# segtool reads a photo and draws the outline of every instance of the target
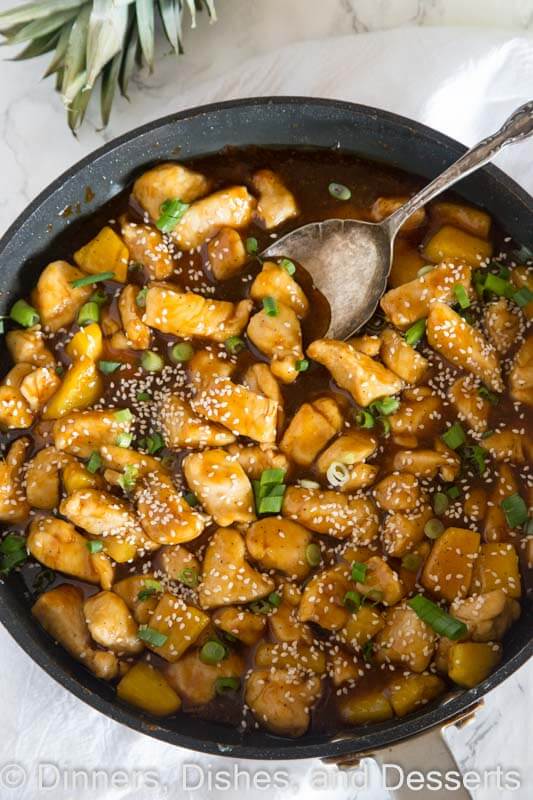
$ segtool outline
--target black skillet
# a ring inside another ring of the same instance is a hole
[[[146,163],[160,160],[185,159],[213,153],[227,146],[260,146],[337,148],[392,165],[430,180],[464,152],[464,146],[421,124],[378,109],[338,101],[280,97],[227,102],[193,109],[153,122],[115,140],[76,164],[48,187],[25,210],[0,241],[0,314],[5,314],[14,297],[28,293],[44,264],[39,255],[49,247],[52,239],[68,228],[74,218],[83,220],[125,187]],[[505,640],[503,662],[488,679],[474,689],[457,693],[412,715],[334,735],[312,733],[297,741],[278,738],[260,730],[241,733],[234,728],[184,715],[162,720],[147,716],[117,701],[114,689],[94,677],[51,640],[30,615],[30,601],[20,576],[12,575],[0,584],[0,620],[28,655],[69,691],[106,715],[140,732],[196,751],[255,759],[338,758],[344,755],[374,751],[419,734],[467,712],[485,694],[523,665],[533,652],[533,602],[526,598],[522,615]],[[533,198],[497,168],[487,166],[459,184],[458,193],[486,209],[515,240],[533,250]],[[1,352],[2,374],[7,370],[5,347]]]

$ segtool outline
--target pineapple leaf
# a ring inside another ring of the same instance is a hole
[[[73,23],[71,24],[66,24],[62,27],[60,35],[56,45],[54,56],[47,69],[44,75],[45,78],[53,74],[59,70],[63,64],[64,60],[66,54]]]
[[[196,5],[195,0],[185,0],[190,12],[191,18],[191,27],[192,29],[196,28]]]
[[[120,51],[105,67],[102,74],[101,95],[101,115],[104,127],[108,124],[112,108],[113,101],[118,83],[122,59],[122,54]]]
[[[65,98],[69,97],[72,102],[78,90],[72,93],[71,86],[78,78],[81,72],[85,72],[86,66],[86,50],[89,21],[91,10],[89,5],[84,5],[80,11],[70,30],[66,51],[62,64],[63,70],[61,89],[65,104],[68,104]]]
[[[159,9],[165,33],[172,48],[177,54],[180,50],[181,28],[181,10],[178,2],[174,0],[159,0]]]
[[[74,97],[68,108],[67,116],[69,127],[75,135],[83,121],[91,96],[93,90],[87,90],[83,86]],[[85,74],[82,74],[83,82],[85,82]]]
[[[7,44],[13,45],[44,36],[53,31],[56,31],[64,24],[75,17],[77,13],[77,8],[52,14],[45,18],[38,18],[25,25],[16,33],[7,39]]]
[[[137,57],[139,49],[139,39],[137,29],[133,19],[128,36],[125,50],[123,55],[120,76],[119,80],[121,93],[125,98],[129,100],[128,93],[128,88],[130,80],[135,70]]]
[[[34,39],[16,56],[11,61],[18,61],[40,56],[50,51],[55,48],[60,36],[60,35],[56,30],[46,35],[35,39]]]
[[[214,0],[204,0],[205,5],[211,22],[217,22],[217,15]]]
[[[154,9],[153,0],[135,0],[137,23],[142,51],[150,70],[153,70],[155,37],[154,28]]]
[[[15,26],[36,20],[41,18],[45,18],[56,12],[77,8],[83,4],[86,0],[47,0],[44,2],[36,2],[25,4],[17,8],[0,12],[0,30],[3,34]]]
[[[92,88],[103,68],[124,46],[128,17],[128,11],[127,4],[118,5],[114,0],[93,0],[93,4],[90,18],[87,45],[87,88]]]

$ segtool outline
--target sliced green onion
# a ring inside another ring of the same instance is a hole
[[[263,306],[265,313],[269,316],[278,316],[279,310],[277,302],[275,298],[268,296],[262,299]]]
[[[389,416],[397,411],[400,405],[400,401],[397,397],[389,396],[374,401],[369,407],[371,411],[379,415]]]
[[[152,455],[156,453],[164,447],[165,447],[165,442],[162,436],[159,432],[155,432],[155,433],[147,435],[142,441],[142,446],[148,453]]]
[[[445,527],[441,520],[436,518],[432,518],[425,523],[424,528],[424,534],[430,539],[434,540],[440,537],[444,531]]]
[[[263,470],[260,477],[260,485],[262,486],[274,484],[278,484],[282,483],[285,477],[285,470],[280,468],[270,468],[272,469]]]
[[[199,503],[199,501],[197,497],[194,493],[190,492],[186,492],[183,496],[185,500],[191,508],[192,507],[196,507]]]
[[[148,291],[148,287],[143,287],[137,294],[135,300],[137,306],[143,309],[146,305],[146,298]]]
[[[193,568],[184,568],[178,575],[178,580],[190,588],[194,588],[198,585],[199,581],[199,576],[197,570]]]
[[[86,541],[86,546],[91,554],[95,554],[103,550],[104,546],[102,541],[95,540],[93,541]]]
[[[154,351],[147,350],[143,353],[141,359],[141,365],[144,370],[148,372],[160,372],[164,366],[164,362],[162,358],[159,354]]]
[[[298,359],[295,363],[295,368],[297,372],[302,372],[306,371],[309,367],[309,363],[310,363],[308,359]]]
[[[352,195],[351,190],[346,186],[340,183],[335,182],[331,182],[328,187],[329,194],[334,198],[342,201],[346,201],[350,199]]]
[[[100,371],[104,374],[111,374],[121,367],[121,362],[102,360],[98,361],[98,367]]]
[[[133,440],[133,434],[125,432],[120,432],[117,436],[115,440],[116,446],[123,448],[128,448]]]
[[[402,557],[401,564],[403,568],[410,572],[417,572],[422,564],[422,558],[419,554],[415,553],[409,553]]]
[[[533,301],[533,292],[530,291],[528,287],[523,287],[512,294],[512,299],[518,306],[522,308],[526,306]]]
[[[495,393],[491,391],[485,386],[481,385],[477,391],[478,395],[483,398],[488,400],[491,404],[495,406],[499,404],[499,400],[500,400],[499,396]]]
[[[465,447],[463,453],[465,458],[472,463],[478,475],[483,475],[486,469],[486,459],[488,455],[488,451],[478,445]]]
[[[82,305],[78,313],[77,321],[79,326],[83,327],[90,324],[98,322],[100,317],[100,307],[96,302],[92,301]]]
[[[190,360],[194,354],[194,348],[190,343],[186,342],[176,343],[171,349],[170,352],[170,356],[172,360],[176,363],[184,363]]]
[[[130,492],[134,489],[139,476],[139,469],[137,465],[133,464],[127,464],[124,468],[122,475],[119,476],[118,481],[119,486],[126,492]]]
[[[144,588],[139,591],[137,597],[138,601],[144,601],[150,598],[154,595],[163,592],[164,588],[161,582],[157,580],[148,578],[143,581]]]
[[[406,330],[405,335],[405,342],[411,346],[415,346],[424,337],[426,329],[426,318],[424,318],[419,320]]]
[[[148,402],[152,400],[152,396],[149,392],[143,391],[137,393],[136,398],[139,402]]]
[[[364,599],[368,601],[373,601],[373,605],[383,601],[384,595],[383,591],[374,588],[370,588],[369,590],[364,593]]]
[[[435,265],[425,265],[417,270],[417,277],[422,277],[432,271],[435,267]]]
[[[258,250],[258,242],[256,238],[252,237],[247,237],[245,244],[246,251],[249,255],[253,255],[257,254]]]
[[[384,435],[388,437],[390,433],[391,429],[391,424],[388,418],[384,416],[380,416],[378,419],[380,423],[382,426]]]
[[[364,661],[368,663],[372,662],[373,657],[374,653],[374,644],[371,640],[366,642],[362,649],[362,653]]]
[[[0,542],[0,574],[4,576],[8,575],[11,571],[26,561],[28,557],[25,538],[18,534],[10,533]]]
[[[246,343],[240,337],[236,336],[232,336],[227,339],[224,344],[227,351],[230,355],[236,355],[243,350],[246,349]]]
[[[336,487],[341,487],[349,480],[350,472],[346,465],[339,461],[333,461],[329,466],[326,473],[327,479],[331,486]]]
[[[509,282],[498,276],[491,273],[486,275],[483,287],[485,291],[490,291],[499,296],[508,297],[511,288]]]
[[[35,308],[22,299],[20,299],[14,303],[10,311],[10,319],[24,327],[28,328],[39,323],[40,319],[39,314]]]
[[[177,198],[172,198],[164,201],[160,207],[160,216],[156,222],[157,228],[164,233],[168,233],[172,232],[189,207],[189,204],[183,202]]]
[[[200,651],[200,660],[207,664],[216,664],[223,660],[227,655],[227,649],[220,641],[214,640],[208,640],[203,646]]]
[[[533,517],[528,519],[524,526],[523,531],[526,536],[533,536]]]
[[[436,492],[433,496],[433,509],[436,515],[441,515],[446,512],[450,505],[448,496],[442,492]]]
[[[367,565],[361,562],[356,561],[352,563],[351,572],[351,576],[353,581],[363,583],[365,582],[367,571]]]
[[[215,690],[217,694],[222,695],[229,691],[237,691],[240,687],[240,679],[236,677],[221,677],[216,679],[215,684]]]
[[[522,497],[517,493],[503,499],[500,504],[505,516],[507,523],[510,528],[515,528],[525,523],[528,519],[528,509],[526,504]]]
[[[466,436],[464,430],[459,422],[455,422],[441,437],[444,443],[451,449],[455,450],[466,442]]]
[[[305,554],[307,562],[310,566],[314,567],[321,563],[322,557],[321,551],[319,545],[315,543],[310,543],[306,548]]]
[[[465,288],[462,284],[457,283],[453,286],[453,290],[456,300],[462,310],[470,307],[471,303],[467,292]]]
[[[100,455],[97,451],[93,451],[90,456],[88,461],[86,465],[87,470],[92,474],[96,473],[100,469],[102,465],[102,460]]]
[[[259,615],[264,615],[272,613],[272,605],[268,601],[263,599],[250,603],[249,608],[254,614]]]
[[[103,306],[108,300],[108,298],[104,291],[99,290],[95,290],[89,298],[89,302],[95,302],[99,306]]]
[[[138,631],[138,637],[146,643],[155,647],[161,647],[169,640],[167,635],[147,625],[140,625]]]
[[[61,376],[64,372],[65,371],[63,365],[60,364],[55,367],[55,371],[57,375]]]
[[[375,423],[375,419],[373,415],[369,412],[365,410],[360,410],[355,417],[356,424],[360,427],[366,429],[370,429],[374,427]]]
[[[283,504],[283,496],[277,496],[269,494],[261,499],[258,506],[258,512],[261,514],[276,514],[280,512]]]
[[[422,595],[417,595],[407,601],[409,605],[421,619],[429,625],[440,635],[453,640],[458,640],[467,633],[467,627],[464,623],[450,615],[436,604]]]
[[[282,598],[280,594],[276,592],[272,592],[268,597],[268,601],[271,605],[275,607],[279,607],[280,606],[282,602]]]
[[[301,488],[310,489],[320,489],[320,483],[317,482],[312,480],[304,479],[300,479],[297,483]]]
[[[280,262],[280,267],[284,269],[291,277],[296,273],[296,268],[293,262],[290,259],[284,258]]]
[[[344,595],[343,602],[344,606],[348,608],[350,611],[355,612],[360,608],[362,600],[360,592],[355,591],[349,591]]]
[[[78,279],[71,281],[70,283],[73,288],[79,288],[94,284],[100,282],[114,279],[116,274],[112,271],[108,271],[92,275],[88,275]]]
[[[114,412],[114,417],[118,422],[125,423],[129,423],[134,419],[134,415],[132,413],[129,408],[124,408]]]
[[[458,486],[453,485],[447,489],[447,494],[450,499],[456,499],[460,496],[461,492]]]

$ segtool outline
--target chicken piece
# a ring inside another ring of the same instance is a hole
[[[276,302],[276,314],[270,314],[264,309],[260,311],[251,318],[247,330],[247,335],[254,345],[266,356],[271,359],[270,367],[274,376],[284,383],[293,383],[299,375],[297,362],[303,360],[302,337],[300,323],[297,316],[293,310],[281,303]]]
[[[19,386],[19,391],[26,401],[32,412],[36,413],[42,409],[48,401],[60,387],[61,381],[54,369],[46,367],[37,367],[24,377]]]
[[[420,505],[421,495],[420,486],[416,476],[408,472],[404,473],[394,472],[382,479],[374,488],[373,493],[377,503],[382,509],[389,511],[412,511]]]
[[[115,593],[111,591],[103,591],[89,597],[84,604],[84,613],[86,622],[93,639],[104,648],[120,655],[134,655],[140,653],[145,648],[142,642],[138,637],[138,628],[125,602]]]
[[[26,495],[29,503],[32,507],[51,511],[59,505],[60,490],[60,472],[72,459],[67,455],[58,451],[53,447],[48,447],[39,451],[28,463],[26,471]]]
[[[450,614],[466,624],[468,628],[468,637],[476,642],[501,641],[509,627],[520,617],[520,604],[501,589],[496,589],[486,593],[475,595],[465,599],[456,600],[450,607]]]
[[[162,658],[171,663],[177,662],[183,654],[200,636],[209,624],[210,618],[199,609],[191,605],[186,605],[182,599],[166,591],[161,597],[149,621],[150,630],[156,631],[164,637],[164,641],[157,645],[150,640],[144,639],[146,647]]]
[[[262,395],[278,403],[278,407],[277,422],[278,430],[282,429],[284,421],[284,398],[277,379],[273,374],[269,365],[262,363],[254,363],[246,369],[241,381],[244,386],[257,394]]]
[[[228,446],[227,451],[230,455],[235,457],[250,480],[259,480],[263,471],[270,469],[282,469],[285,473],[286,478],[290,468],[290,464],[285,455],[277,450],[277,448],[267,445],[247,445],[236,444]]]
[[[399,602],[405,593],[403,585],[396,571],[395,572],[381,556],[373,556],[365,562],[366,572],[364,581],[356,581],[356,589],[364,596],[389,606],[392,606]]]
[[[311,709],[321,695],[322,685],[319,676],[300,674],[291,669],[287,670],[271,668],[254,670],[249,676],[246,683],[245,702],[261,725],[274,734],[296,738],[303,735],[309,727]]]
[[[347,340],[347,343],[356,350],[368,356],[373,358],[378,356],[381,348],[381,341],[380,336],[374,335],[364,335],[356,337],[352,337]]]
[[[246,533],[246,545],[251,558],[266,570],[277,570],[296,580],[302,580],[306,578],[311,568],[306,558],[306,550],[312,539],[310,532],[300,525],[290,520],[272,516],[258,520],[249,527]]]
[[[428,387],[424,386],[411,389],[406,389],[402,395],[400,407],[396,413],[388,417],[392,432],[398,436],[412,435],[416,437],[426,438],[435,433],[440,426],[440,421],[442,417],[442,400]]]
[[[468,294],[471,287],[471,268],[463,264],[457,265],[445,263],[415,279],[385,293],[381,300],[381,307],[386,315],[397,328],[404,330],[418,320],[428,316],[431,307],[436,301],[447,302],[455,302],[455,297],[453,287],[457,284],[461,284]]]
[[[261,303],[265,297],[272,297],[284,306],[289,308],[301,319],[308,315],[309,303],[305,294],[300,286],[287,270],[275,262],[264,261],[261,272],[257,275],[250,288],[250,295],[256,302]]]
[[[267,169],[262,169],[253,174],[252,181],[253,186],[259,195],[257,207],[257,215],[266,229],[274,228],[299,214],[299,210],[295,198],[276,173]]]
[[[520,331],[521,323],[519,312],[503,297],[484,307],[483,314],[484,327],[489,340],[492,345],[499,354],[504,355],[514,346]]]
[[[484,239],[488,239],[491,225],[491,218],[488,213],[477,208],[460,203],[455,203],[447,201],[439,201],[432,204],[430,212],[431,219],[443,224],[448,224],[460,228],[473,236]]]
[[[367,431],[350,431],[349,433],[341,435],[320,455],[316,463],[317,472],[324,478],[330,466],[336,462],[343,464],[348,468],[349,475],[344,483],[338,488],[344,492],[349,492],[362,486],[370,485],[376,477],[378,470],[377,466],[362,463],[375,452],[377,445],[376,439]],[[358,470],[362,466],[368,469],[362,473]]]
[[[244,264],[248,261],[248,256],[241,236],[235,229],[228,227],[223,227],[209,242],[207,248],[207,254],[210,268],[214,278],[221,281],[227,280],[234,277],[240,273]]]
[[[301,466],[309,467],[314,461],[318,454],[341,429],[343,425],[343,416],[337,403],[332,397],[321,397],[311,402],[301,405],[286,429],[280,444],[280,448],[287,457]]]
[[[397,394],[403,387],[403,381],[380,363],[351,347],[348,343],[330,339],[317,339],[308,348],[307,353],[309,357],[326,367],[329,371],[337,385],[346,390],[350,393],[358,405],[365,407],[378,398]]]
[[[235,435],[221,425],[203,419],[194,413],[189,402],[178,395],[167,395],[162,400],[159,410],[159,416],[161,431],[167,447],[171,449],[211,447],[222,447],[235,441]]]
[[[160,471],[150,473],[136,483],[134,493],[137,515],[145,534],[152,540],[160,544],[173,545],[194,540],[202,533],[208,522],[208,517],[192,509],[185,499],[175,488],[171,478]]]
[[[448,392],[450,398],[456,407],[459,419],[466,421],[470,428],[478,433],[482,433],[487,430],[489,417],[491,406],[489,400],[479,395],[479,387],[475,379],[471,376],[464,376],[455,380]]]
[[[376,609],[367,604],[363,604],[356,612],[349,615],[346,624],[337,634],[337,638],[351,651],[357,654],[361,651],[370,640],[372,640],[385,625],[383,615]]]
[[[121,235],[129,251],[130,257],[134,262],[141,264],[146,269],[151,280],[163,280],[171,275],[174,269],[174,262],[170,251],[160,231],[147,224],[135,223],[130,221],[125,217],[121,217]]]
[[[479,550],[480,538],[479,533],[466,529],[449,527],[443,533],[435,542],[424,566],[421,578],[421,584],[429,591],[437,597],[450,602],[457,598],[464,597],[468,594],[472,578],[474,563]]]
[[[394,664],[417,673],[423,672],[428,666],[435,650],[436,636],[432,628],[419,617],[414,610],[403,604],[387,611],[385,615],[385,625],[375,638],[375,657],[377,662],[381,664]]]
[[[304,642],[293,642],[289,644],[285,642],[281,644],[262,641],[255,651],[255,667],[286,668],[320,675],[324,675],[327,669],[326,654],[314,643],[310,645]]]
[[[129,284],[122,289],[119,298],[118,305],[121,321],[126,335],[131,347],[136,350],[145,350],[150,347],[151,339],[151,332],[147,325],[142,321],[142,311],[137,301],[137,297],[139,293],[139,287],[133,284]]]
[[[184,203],[190,203],[205,194],[209,189],[209,180],[202,175],[182,165],[175,163],[162,163],[142,174],[135,182],[133,186],[133,195],[136,200],[149,215],[155,223],[161,215],[161,206],[166,200],[178,199]]]
[[[533,292],[533,271],[530,266],[522,265],[513,268],[510,272],[510,279],[512,284],[518,289],[527,288],[531,292]],[[530,300],[526,305],[522,307],[522,311],[526,319],[529,321],[533,319],[533,300]]]
[[[74,321],[79,309],[92,293],[93,289],[91,285],[76,288],[72,286],[72,282],[83,277],[83,272],[64,261],[56,261],[49,264],[40,275],[32,295],[32,301],[38,311],[42,325],[54,332],[67,327]]]
[[[165,473],[165,468],[162,462],[151,456],[131,449],[114,445],[105,445],[100,448],[100,453],[104,466],[115,471],[122,472],[129,467],[135,467],[134,471],[137,477],[143,477],[150,473]]]
[[[110,681],[118,675],[118,661],[115,654],[93,647],[83,611],[83,592],[78,588],[69,584],[63,584],[40,595],[32,608],[32,614],[55,641],[60,643],[72,656],[78,660],[99,678]]]
[[[521,433],[507,428],[493,433],[483,439],[483,446],[497,462],[507,462],[518,465],[525,464],[533,458],[533,443],[530,438],[526,433]]]
[[[215,626],[231,636],[233,636],[247,646],[252,646],[258,642],[263,636],[266,625],[266,619],[265,615],[253,613],[237,606],[229,606],[215,611],[212,615],[212,620]]]
[[[313,641],[313,635],[310,626],[299,619],[299,608],[302,596],[302,590],[298,585],[291,583],[285,583],[275,590],[282,596],[282,603],[274,609],[268,617],[269,630],[273,639],[279,642],[292,642],[301,641],[309,643]]]
[[[102,537],[105,552],[119,563],[127,562],[141,553],[156,549],[156,545],[144,533],[131,507],[124,501],[104,491],[93,489],[83,489],[72,493],[60,503],[60,513],[73,523],[93,536]]]
[[[30,440],[26,438],[21,438],[12,443],[4,459],[0,461],[0,521],[13,524],[22,522],[29,516],[30,506],[28,502],[22,480],[22,473],[25,457],[30,445]]]
[[[497,392],[503,391],[504,386],[501,374],[499,359],[493,347],[487,342],[479,331],[470,325],[452,309],[444,303],[437,302],[432,304],[428,317],[426,330],[429,345],[451,363],[473,374],[481,380],[489,387]]]
[[[229,359],[227,354],[214,352],[210,349],[197,350],[187,364],[187,371],[192,385],[196,388],[202,388],[210,384],[215,378],[224,377],[230,378],[235,371],[235,362]]]
[[[274,590],[274,583],[271,578],[262,574],[250,566],[245,559],[245,545],[243,537],[237,530],[229,528],[219,528],[212,536],[206,550],[203,564],[202,581],[199,588],[199,601],[202,608],[207,609],[230,605],[247,603],[266,597]]]
[[[99,584],[99,575],[94,566],[93,558],[87,547],[87,540],[75,530],[74,526],[68,522],[51,516],[39,516],[34,519],[30,526],[27,542],[28,551],[41,563],[49,568],[93,584]]]
[[[392,464],[393,469],[398,472],[411,474],[420,478],[435,478],[438,473],[446,482],[455,478],[444,477],[449,474],[450,469],[456,470],[457,466],[457,455],[452,451],[453,457],[444,452],[439,452],[436,450],[427,449],[407,450],[401,450],[396,452],[393,459]]]
[[[194,587],[198,582],[201,569],[199,559],[184,547],[179,545],[164,546],[158,552],[156,558],[156,565],[172,580],[179,581]]]
[[[25,363],[19,363],[14,365],[5,376],[2,381],[2,385],[19,389],[22,382],[25,378],[33,372],[34,368],[31,364]]]
[[[434,516],[432,508],[428,505],[420,505],[412,511],[405,513],[398,512],[387,515],[382,528],[382,539],[385,552],[392,557],[401,558],[413,549],[416,545],[424,540],[424,527],[427,521]]]
[[[245,436],[260,443],[271,444],[276,442],[278,406],[277,402],[251,391],[242,385],[233,383],[229,378],[221,377],[215,379],[209,384],[198,391],[191,401],[191,407],[195,412],[214,423],[220,424],[231,431],[235,436]]]
[[[509,388],[512,398],[516,401],[529,406],[533,406],[533,333],[523,343],[516,354],[509,376]]]
[[[4,385],[0,387],[0,429],[21,429],[30,427],[33,422],[33,413],[28,403],[21,393],[19,389],[14,386],[8,385]]]
[[[252,221],[253,213],[255,209],[256,201],[244,186],[232,186],[213,193],[193,203],[185,212],[173,230],[170,235],[178,247],[183,250],[192,250],[198,247],[205,241],[210,239],[222,228],[227,227],[239,229],[244,228]]]
[[[247,325],[252,305],[251,300],[242,300],[237,303],[215,300],[190,292],[183,293],[176,290],[173,284],[153,284],[148,288],[145,311],[142,321],[148,326],[165,333],[187,338],[195,336],[221,343],[231,337],[240,335]]]
[[[153,573],[144,573],[140,575],[132,575],[113,584],[112,589],[125,603],[127,607],[131,612],[136,622],[140,624],[148,624],[151,617],[159,601],[159,597],[157,593],[149,588],[149,581],[155,580]]]
[[[313,622],[325,630],[336,631],[344,627],[348,620],[350,613],[344,603],[345,594],[353,587],[349,579],[350,572],[348,566],[340,564],[334,567],[328,568],[313,575],[304,588],[299,607],[298,615],[301,622]]]
[[[400,196],[381,196],[376,199],[371,207],[370,216],[372,221],[376,222],[380,222],[388,217],[406,203],[409,198],[408,194]],[[405,234],[410,233],[425,224],[426,220],[426,212],[424,208],[421,208],[411,214],[402,225],[400,229],[400,234]]]
[[[237,460],[221,449],[213,449],[203,452],[190,454],[184,460],[182,466],[185,477],[190,488],[197,496],[206,510],[218,525],[228,526],[238,522],[249,522],[255,519],[253,493],[251,483]]]
[[[244,660],[237,653],[232,652],[220,662],[213,664],[207,664],[202,661],[198,650],[191,650],[178,661],[165,667],[164,673],[167,681],[175,690],[183,700],[191,706],[199,706],[207,704],[214,699],[218,692],[217,687],[217,681],[221,678],[235,678],[240,680],[246,669]]]
[[[507,596],[516,599],[520,598],[522,593],[520,567],[518,556],[514,544],[503,542],[481,544],[479,555],[475,562],[471,587],[471,594],[491,592],[496,589],[502,589]]]
[[[354,543],[363,545],[368,544],[377,536],[379,525],[377,510],[372,499],[362,496],[351,496],[341,492],[289,486],[285,492],[282,510],[282,515],[298,522],[308,529],[340,539],[353,538]]]
[[[36,367],[47,367],[53,369],[55,368],[55,359],[51,351],[46,345],[43,333],[39,327],[35,327],[28,329],[17,329],[9,331],[5,336],[6,345],[11,357],[16,364],[21,363],[30,364]]]
[[[519,493],[520,489],[512,468],[507,463],[499,463],[495,465],[493,487],[489,497],[488,506],[484,521],[484,540],[488,542],[506,542],[513,536],[500,503],[507,497]]]
[[[332,683],[335,688],[348,684],[353,687],[359,679],[364,676],[364,670],[357,657],[350,653],[346,650],[337,646],[328,656],[327,671]]]
[[[380,357],[384,364],[388,368],[406,383],[415,385],[421,381],[427,369],[429,364],[426,358],[419,353],[415,348],[410,346],[400,334],[389,328],[382,331],[381,338]]]
[[[130,433],[131,419],[119,409],[108,409],[101,411],[93,411],[75,412],[54,422],[52,429],[52,435],[56,449],[84,458],[89,458],[93,451],[98,451],[101,447],[116,442],[118,436],[122,433]]]

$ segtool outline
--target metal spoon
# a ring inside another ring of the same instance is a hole
[[[490,161],[504,146],[526,138],[533,133],[533,100],[516,110],[496,133],[486,138],[469,150],[441,174],[382,222],[372,223],[353,220],[334,219],[308,224],[294,230],[277,240],[262,253],[262,257],[286,256],[299,262],[311,275],[316,286],[328,299],[331,309],[331,322],[327,335],[332,338],[345,339],[358,330],[373,314],[385,289],[391,266],[394,239],[404,221],[415,211],[461,179]]]

